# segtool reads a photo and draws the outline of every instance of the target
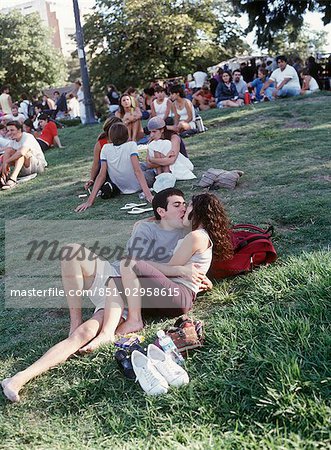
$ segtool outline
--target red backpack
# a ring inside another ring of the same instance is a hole
[[[268,264],[274,262],[277,258],[277,254],[271,241],[271,237],[273,233],[273,227],[271,226],[266,230],[250,224],[240,224],[233,226],[231,232],[231,237],[234,249],[234,255],[232,259],[228,260],[222,260],[213,258],[209,273],[210,277],[216,279],[221,279],[245,273],[262,264]]]

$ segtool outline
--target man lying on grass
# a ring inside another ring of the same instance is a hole
[[[9,378],[3,380],[1,384],[4,394],[10,401],[15,402],[20,401],[19,392],[27,382],[57,365],[64,362],[72,355],[84,347],[98,335],[102,327],[104,318],[104,310],[107,293],[105,287],[109,278],[120,277],[118,266],[112,265],[84,248],[86,257],[81,261],[80,244],[72,244],[73,252],[76,256],[72,260],[62,262],[62,277],[64,289],[67,297],[70,314],[70,328],[69,337],[52,347],[38,360],[26,369]],[[175,188],[169,188],[157,194],[153,201],[154,212],[158,211],[161,220],[157,222],[143,222],[138,224],[134,230],[127,246],[127,254],[136,259],[153,260],[157,262],[168,262],[179,239],[183,238],[189,230],[184,229],[183,220],[186,210],[186,206],[182,191]],[[88,320],[82,323],[81,296],[72,294],[80,293],[83,289],[91,291],[91,299],[95,306],[94,315]],[[191,272],[201,279],[201,284],[206,288],[211,286],[210,281],[193,266]],[[122,313],[122,307],[114,307],[112,311],[114,321],[120,324]],[[166,312],[168,316],[179,315],[187,310],[179,307],[171,309],[167,308]],[[173,301],[174,292],[168,292],[168,297]],[[177,274],[184,277],[187,272],[187,266],[183,272]],[[112,293],[115,297],[119,292],[113,291],[108,283]]]

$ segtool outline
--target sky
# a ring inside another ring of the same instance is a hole
[[[327,52],[331,52],[331,24],[324,27],[322,20],[321,21],[322,14],[316,12],[312,13],[313,12],[307,12],[305,16],[305,21],[309,26],[313,30],[319,31],[323,29],[328,32],[328,43],[324,49]],[[247,39],[248,43],[254,50],[258,51],[257,47],[253,45],[254,37],[254,32],[247,34]],[[247,26],[248,21],[246,16],[242,16],[242,17],[239,21],[243,27]],[[10,0],[10,3],[12,5],[23,3],[28,0]],[[71,0],[68,0],[68,8],[70,2],[70,7],[72,7]],[[95,0],[89,0],[89,3],[95,3]],[[85,0],[77,0],[80,1],[87,1]],[[5,0],[5,4],[8,0]]]
[[[324,30],[328,33],[328,44],[322,50],[328,53],[331,53],[331,24],[324,26],[322,20],[323,14],[315,12],[307,12],[304,17],[304,20],[311,30],[319,31]],[[253,49],[255,51],[259,52],[259,48],[254,45],[254,39],[256,33],[252,32],[247,35],[247,42]],[[246,27],[248,24],[248,20],[247,16],[243,15],[239,21],[242,27]],[[321,50],[320,48],[316,50]]]

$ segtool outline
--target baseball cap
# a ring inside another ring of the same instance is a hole
[[[161,117],[155,116],[148,121],[148,125],[147,126],[149,131],[152,131],[164,128],[166,124],[165,123],[165,122]]]

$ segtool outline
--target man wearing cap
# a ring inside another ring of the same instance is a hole
[[[301,88],[299,78],[297,73],[295,69],[287,63],[287,59],[286,56],[279,56],[275,59],[279,69],[274,70],[271,75],[269,79],[265,82],[260,92],[262,96],[267,89],[271,92],[273,98],[286,97],[299,96]],[[273,82],[276,86],[275,88],[271,88],[270,86]],[[268,94],[267,92],[267,96],[270,97]]]

